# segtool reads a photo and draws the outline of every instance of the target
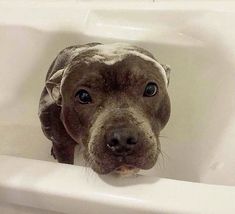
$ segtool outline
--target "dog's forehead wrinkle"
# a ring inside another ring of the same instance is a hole
[[[90,74],[83,75],[79,81],[78,80],[78,85],[82,86],[86,86],[92,88],[94,88],[101,87],[104,82],[104,80],[101,75],[100,75],[96,73],[88,73]]]
[[[103,82],[100,81],[100,84],[102,84],[106,93],[110,92],[114,93],[118,92],[123,93],[123,95],[128,93],[129,92],[134,92],[144,85],[149,79],[153,79],[143,72],[141,73],[136,72],[134,69],[116,66],[116,67],[108,69],[107,71],[101,71],[100,74],[101,74],[103,78]]]
[[[74,56],[74,59],[75,60],[83,59],[83,61],[89,64],[89,63],[98,62],[103,63],[107,65],[112,65],[118,62],[122,61],[126,58],[131,55],[136,56],[146,61],[150,62],[157,68],[159,72],[162,76],[167,86],[167,79],[165,71],[161,64],[149,53],[148,52],[129,44],[123,43],[113,43],[115,44],[110,44],[104,45],[102,44],[86,48],[87,49],[82,49],[74,50],[74,55],[77,53],[77,56]]]

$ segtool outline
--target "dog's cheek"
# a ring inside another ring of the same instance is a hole
[[[139,166],[139,168],[147,170],[148,169],[150,169],[156,164],[158,157],[160,149],[160,142],[158,138],[155,140],[157,141],[156,143],[151,145],[151,147],[149,147],[144,151],[144,155],[142,157],[144,158],[140,158],[137,160],[136,161],[137,166]]]
[[[79,114],[75,111],[72,109],[68,107],[63,107],[62,110],[61,119],[68,133],[76,142],[80,143],[80,142],[87,134],[86,135],[87,130],[85,124],[84,125],[85,118],[85,114],[84,117],[81,113]]]
[[[102,129],[98,131],[94,137],[93,135],[93,139],[89,138],[91,137],[89,134],[88,151],[91,157],[100,161],[105,161],[106,157],[107,158],[105,142],[104,141],[104,134],[105,134],[103,130]]]
[[[162,100],[155,114],[155,119],[157,120],[161,127],[159,128],[163,129],[167,123],[170,117],[171,107],[169,96],[166,94]]]

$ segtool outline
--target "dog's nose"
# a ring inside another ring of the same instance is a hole
[[[119,129],[115,129],[109,132],[107,136],[106,135],[106,140],[108,149],[112,151],[114,155],[120,155],[124,156],[132,154],[134,149],[136,146],[138,142],[138,133],[133,129],[126,128],[123,128]]]

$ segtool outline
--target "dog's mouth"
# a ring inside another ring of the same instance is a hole
[[[88,162],[89,163],[90,163],[93,170],[100,174],[109,174],[121,176],[131,176],[136,175],[139,171],[140,170],[145,170],[149,169],[153,167],[157,160],[158,154],[158,153],[153,152],[157,149],[155,149],[151,147],[147,148],[142,148],[142,150],[131,154],[130,155],[120,156],[114,155],[110,152],[104,151],[97,152],[95,153],[87,151],[86,156],[85,156]]]
[[[129,176],[136,175],[139,171],[140,169],[132,165],[129,165],[126,164],[122,165],[118,167],[115,169],[114,170],[112,173],[116,175],[123,176]]]

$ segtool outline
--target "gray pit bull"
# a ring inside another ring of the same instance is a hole
[[[123,173],[135,172],[140,169],[150,169],[155,165],[160,151],[159,133],[168,122],[170,115],[170,101],[167,91],[167,87],[169,83],[170,68],[159,63],[152,54],[142,48],[127,44],[120,43],[112,44],[91,43],[83,45],[73,46],[66,48],[60,52],[51,65],[47,74],[45,86],[41,95],[39,107],[39,116],[45,136],[52,141],[52,145],[51,154],[61,163],[74,164],[74,149],[77,144],[83,144],[85,148],[84,153],[85,160],[93,170],[100,174],[105,174],[113,172],[122,174]]]

